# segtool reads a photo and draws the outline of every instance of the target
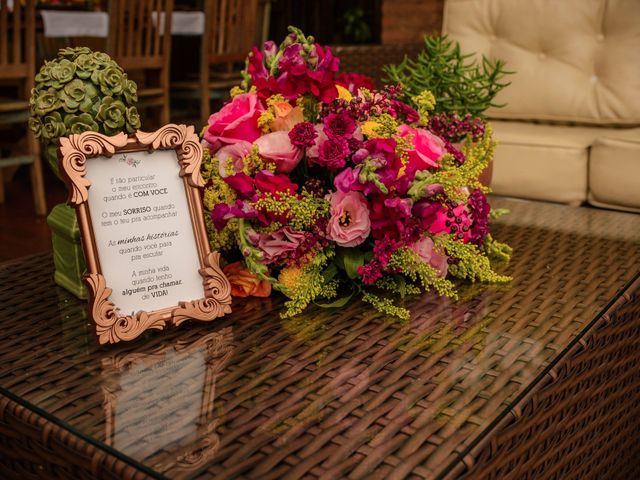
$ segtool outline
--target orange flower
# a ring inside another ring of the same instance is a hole
[[[269,281],[257,279],[259,278],[247,269],[241,261],[230,264],[224,267],[223,271],[229,280],[231,287],[231,294],[235,297],[246,297],[250,296],[263,297],[268,297],[271,292],[271,285]]]
[[[302,110],[299,106],[293,107],[287,102],[276,102],[273,106],[276,118],[269,125],[272,131],[289,131],[298,123],[304,122],[304,119]]]

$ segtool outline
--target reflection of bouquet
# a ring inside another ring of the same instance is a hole
[[[269,295],[272,287],[288,296],[286,316],[297,314],[312,302],[324,301],[323,306],[343,306],[356,293],[383,312],[406,318],[409,312],[395,304],[403,296],[433,288],[443,295],[456,297],[452,277],[493,282],[508,280],[491,270],[489,254],[507,258],[509,249],[490,238],[488,224],[490,208],[478,177],[490,160],[494,148],[489,127],[470,136],[458,151],[425,128],[432,97],[427,91],[420,95],[421,114],[398,99],[401,92],[393,85],[380,92],[363,87],[352,76],[344,88],[335,81],[338,58],[293,27],[291,33],[279,47],[268,41],[262,53],[254,48],[248,59],[243,84],[232,91],[233,99],[211,117],[205,135],[204,175],[208,180],[204,201],[210,213],[209,231],[212,247],[229,253],[238,249],[242,259],[225,267],[236,296]]]

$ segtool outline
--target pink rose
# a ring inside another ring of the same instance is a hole
[[[268,264],[278,261],[286,257],[290,253],[296,250],[304,238],[304,233],[291,230],[289,226],[268,234],[260,234],[252,240],[263,253],[263,263]]]
[[[434,243],[432,239],[426,236],[409,247],[414,252],[427,264],[436,269],[441,277],[445,277],[448,270],[448,263],[447,261],[448,257],[443,253],[439,253],[434,247]]]
[[[409,159],[408,172],[414,172],[439,166],[439,160],[445,152],[445,146],[443,141],[438,137],[426,130],[414,128],[404,124],[397,128],[400,137],[412,135],[412,143],[414,148],[407,151]]]
[[[219,164],[219,170],[220,176],[224,178],[231,175],[242,172],[244,164],[243,159],[251,153],[251,144],[246,141],[242,141],[229,145],[225,145],[216,152],[215,156],[218,160]]]
[[[252,142],[259,138],[262,132],[258,126],[258,120],[264,109],[260,103],[256,94],[252,93],[247,93],[236,96],[219,111],[210,116],[208,122],[209,126],[204,136],[205,140],[212,145],[214,151],[220,148],[221,144],[230,144],[242,141]]]
[[[277,131],[265,135],[258,138],[255,143],[258,147],[260,155],[266,159],[273,161],[275,163],[277,172],[288,173],[292,171],[298,164],[302,158],[303,152],[301,149],[293,145],[289,137],[288,132],[284,131]]]
[[[330,194],[331,210],[331,217],[329,220],[327,228],[327,237],[341,246],[350,247],[356,246],[364,242],[370,233],[371,226],[366,199],[362,193],[353,191],[346,193],[338,191]]]

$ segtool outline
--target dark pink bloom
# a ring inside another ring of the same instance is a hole
[[[243,173],[237,173],[237,174],[230,176],[224,178],[224,181],[229,185],[242,197],[246,198],[252,195],[255,191],[253,178]]]
[[[257,190],[267,193],[274,193],[288,191],[293,194],[298,188],[297,184],[292,183],[288,176],[283,174],[277,173],[275,174],[267,170],[264,170],[257,173],[255,177],[255,186]]]
[[[306,148],[310,147],[314,145],[314,141],[318,134],[317,133],[313,124],[309,122],[303,122],[295,125],[292,129],[288,134],[292,144],[298,147],[302,148]]]
[[[211,218],[214,225],[217,230],[222,230],[226,225],[229,219],[234,218],[256,218],[257,212],[247,205],[248,204],[238,199],[233,205],[221,204],[216,204],[211,212]]]
[[[437,202],[431,202],[424,200],[420,200],[413,206],[412,211],[413,215],[420,223],[421,228],[424,230],[428,230],[433,222],[436,220],[436,215],[438,211],[442,209],[442,205]]]
[[[346,139],[351,138],[351,137],[356,129],[356,124],[352,118],[345,113],[334,114],[336,113],[331,113],[323,119],[324,131],[328,136],[333,136],[342,137]]]
[[[315,163],[331,170],[336,170],[344,167],[346,163],[346,158],[350,153],[347,141],[345,139],[338,137],[329,137],[318,146],[318,158],[309,163]]]
[[[369,90],[373,90],[376,88],[373,79],[370,77],[356,73],[341,73],[336,79],[336,83],[344,87],[348,90],[353,94],[356,94],[359,88],[365,88]]]
[[[468,199],[468,206],[471,213],[472,221],[470,232],[471,233],[470,242],[480,246],[483,245],[486,236],[489,232],[489,216],[491,207],[482,191],[478,189],[474,189],[471,193]]]
[[[420,118],[419,113],[414,109],[405,103],[397,100],[391,100],[391,108],[394,116],[403,119],[407,123],[413,123],[417,122]]]

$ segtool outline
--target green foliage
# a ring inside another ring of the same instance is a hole
[[[457,300],[457,294],[453,283],[440,275],[438,271],[430,265],[422,261],[416,253],[406,248],[402,248],[395,251],[391,257],[387,268],[391,270],[397,269],[414,282],[419,282],[425,292],[434,287],[440,295],[452,298]]]
[[[35,77],[36,84],[31,93],[29,126],[36,136],[46,145],[54,144],[62,136],[81,133],[85,131],[94,131],[110,135],[122,131],[131,133],[140,127],[140,119],[134,104],[137,100],[137,85],[129,79],[120,66],[105,53],[92,51],[85,47],[60,49],[57,59],[46,62]]]
[[[464,164],[453,168],[444,168],[432,173],[428,171],[417,172],[415,180],[408,193],[415,202],[423,197],[427,188],[434,184],[442,185],[448,198],[459,201],[464,200],[465,196],[460,186],[465,186],[469,189],[479,189],[486,193],[491,190],[479,181],[479,176],[492,160],[496,144],[492,138],[492,128],[487,123],[483,136],[477,143],[473,143],[470,138],[466,139],[462,149],[466,159]],[[454,163],[453,157],[449,154],[445,154],[441,160],[445,165]]]
[[[369,42],[372,37],[371,29],[370,28],[365,17],[365,11],[360,7],[346,9],[341,19],[344,25],[344,33],[346,42],[360,44]]]
[[[492,268],[488,257],[484,256],[478,247],[475,244],[458,242],[450,235],[440,235],[438,239],[441,245],[451,257],[458,259],[458,262],[449,266],[449,273],[455,277],[472,281],[479,280],[482,282],[497,283],[506,283],[511,281],[511,277],[497,274]]]
[[[501,60],[492,61],[483,56],[480,64],[470,58],[474,54],[462,54],[459,43],[448,39],[447,36],[426,36],[425,47],[416,60],[405,57],[401,64],[384,66],[383,70],[386,75],[385,82],[401,84],[404,88],[405,100],[414,107],[419,107],[414,100],[425,90],[431,91],[436,98],[435,113],[457,113],[463,115],[469,113],[475,117],[482,117],[484,112],[490,107],[499,107],[503,106],[492,102],[497,93],[510,83],[502,81],[506,75],[512,73],[504,70],[505,62]]]

